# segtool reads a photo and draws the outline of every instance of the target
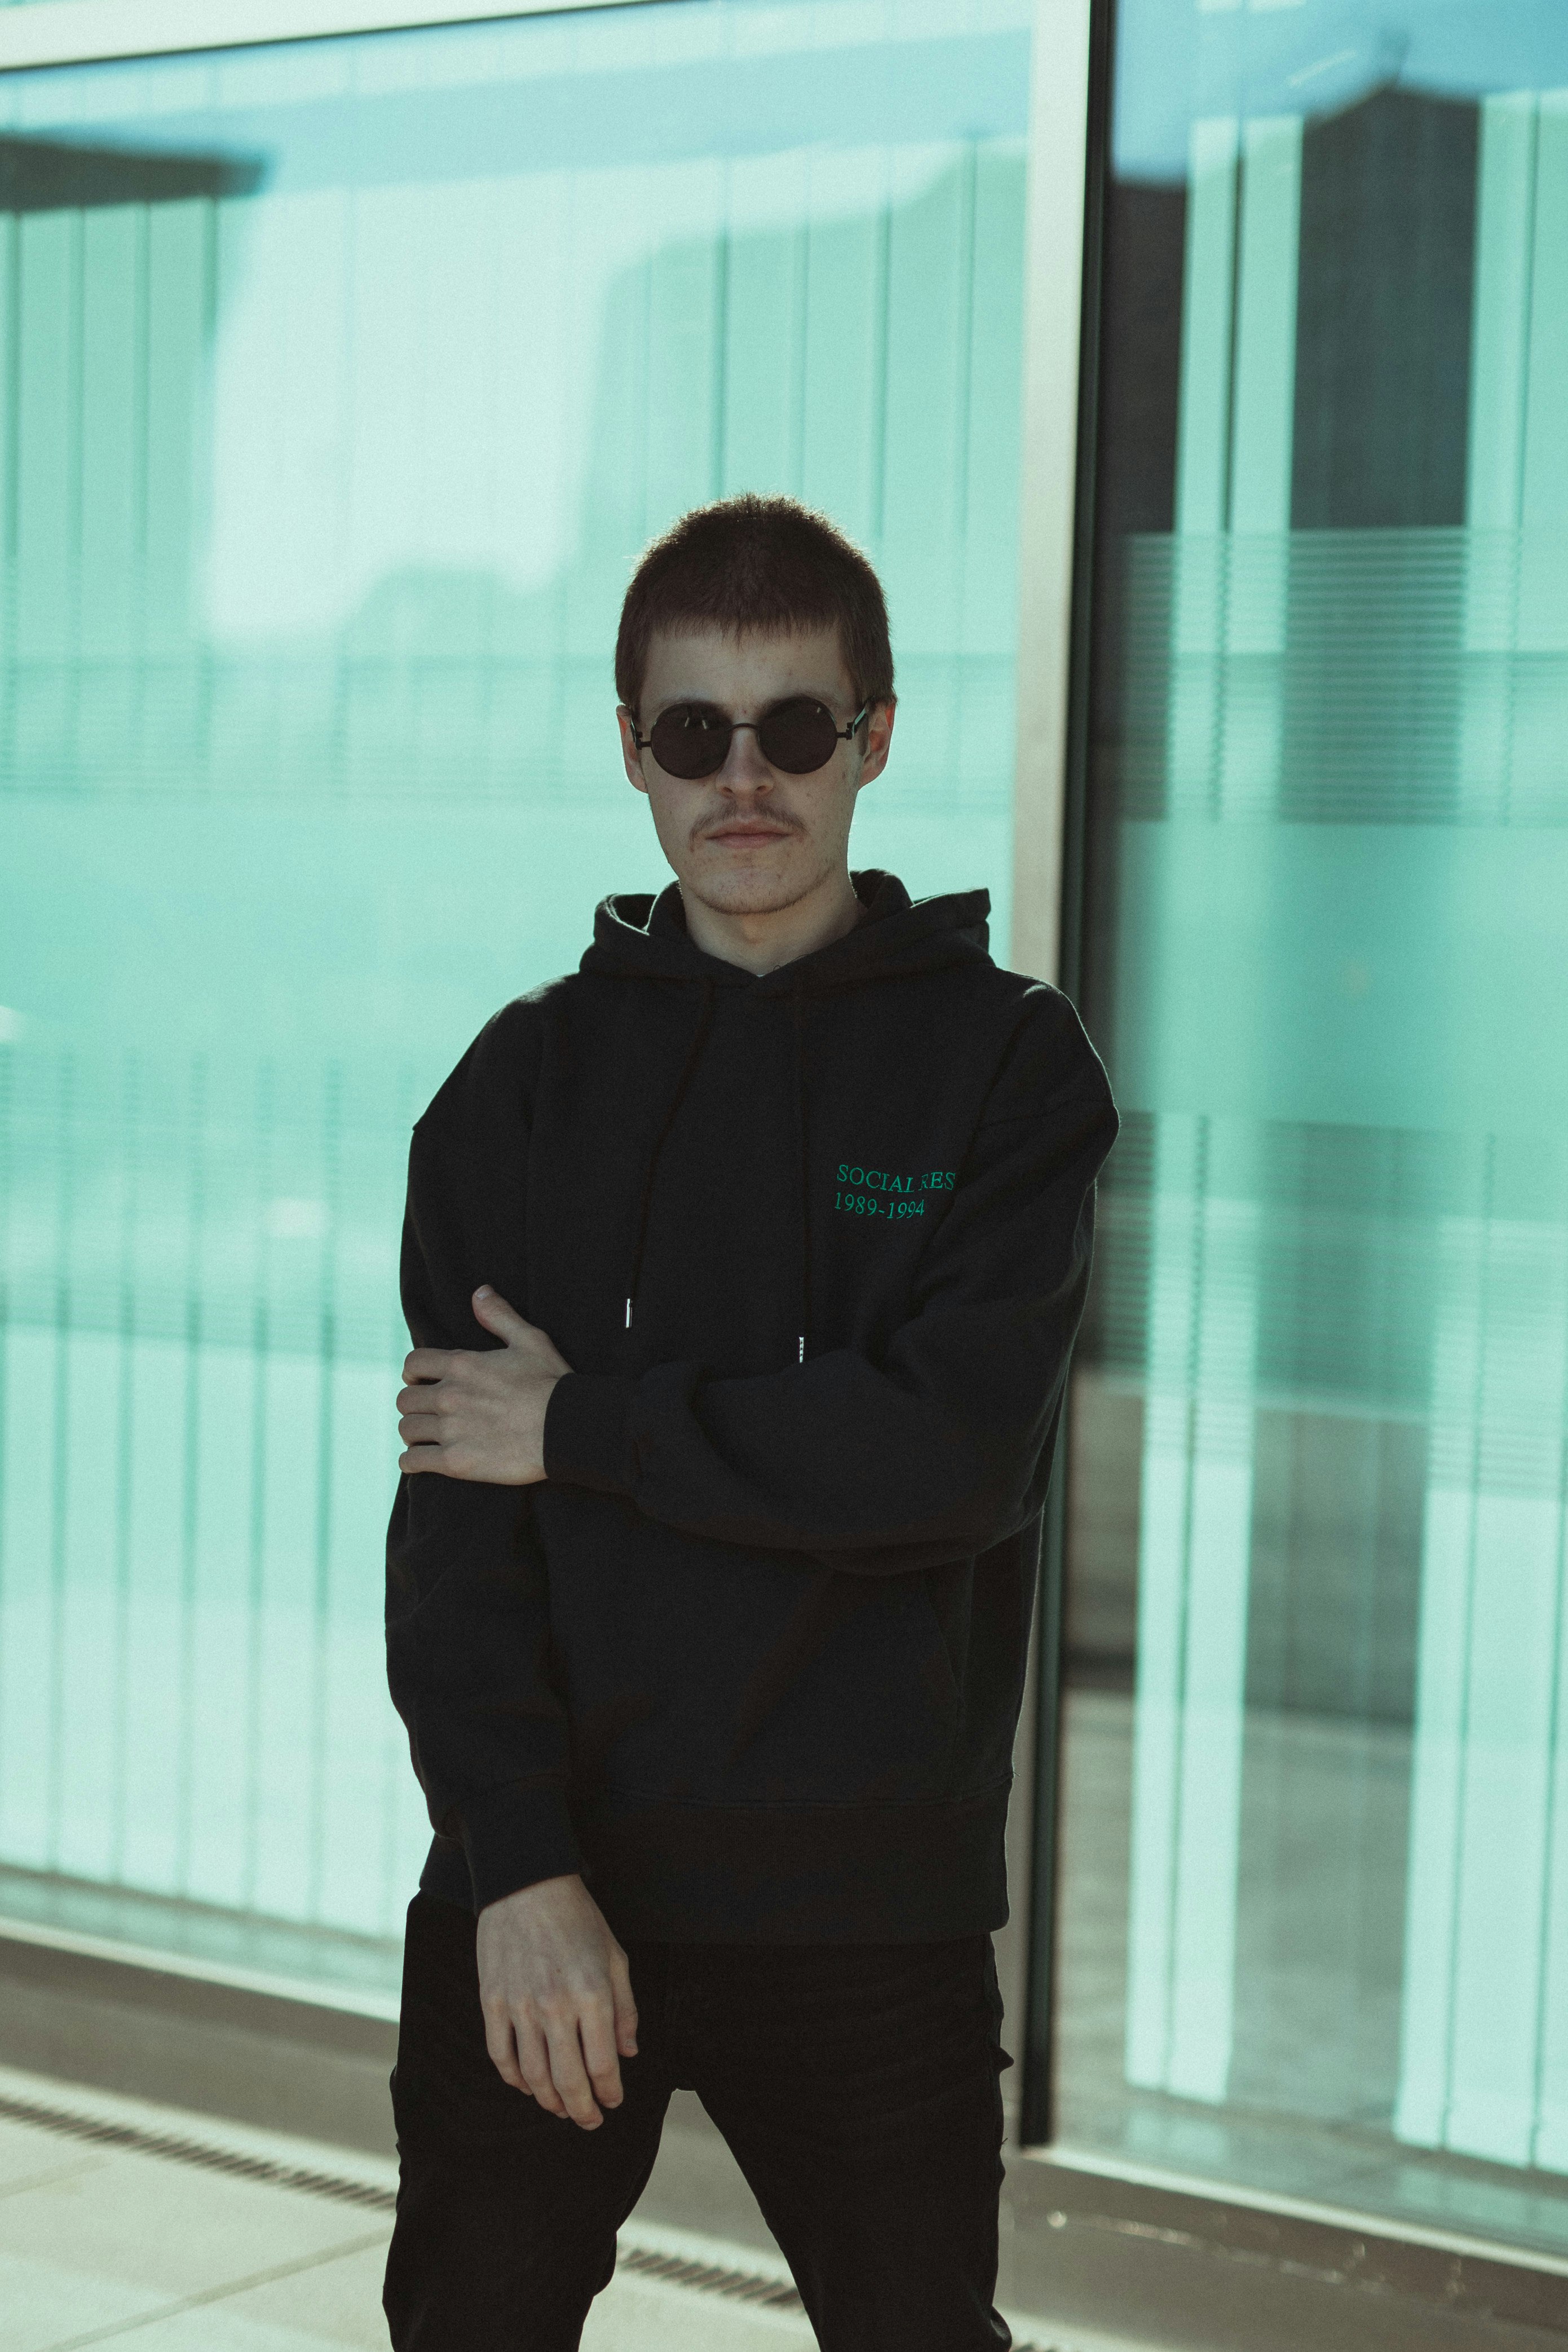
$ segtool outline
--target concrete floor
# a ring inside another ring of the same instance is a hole
[[[5,2352],[74,2352],[88,2346],[126,2347],[126,2352],[324,2352],[324,2347],[386,2350],[380,2294],[395,2169],[373,2158],[0,2070],[0,2340]],[[788,2285],[782,2263],[758,2251],[641,2223],[622,2233],[622,2268],[591,2309],[582,2352],[811,2352],[816,2337],[800,2311],[753,2307],[741,2295],[640,2274],[627,2261],[679,2261]],[[1017,2321],[1019,2352],[1121,2352],[1106,2340],[1074,2336],[1071,2343]],[[261,2168],[314,2172],[318,2187],[256,2176]],[[184,2143],[183,2156],[150,2149],[149,2137]],[[16,2114],[16,2107],[50,2109],[53,2122]]]

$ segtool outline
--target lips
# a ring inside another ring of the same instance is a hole
[[[773,826],[735,826],[710,833],[702,837],[710,842],[765,842],[791,838],[789,829]]]

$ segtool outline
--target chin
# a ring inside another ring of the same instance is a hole
[[[689,877],[681,877],[698,898],[716,912],[733,916],[759,916],[783,911],[807,895],[820,878],[775,868],[769,871],[700,872]]]

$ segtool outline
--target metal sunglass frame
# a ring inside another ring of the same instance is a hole
[[[803,694],[787,696],[768,707],[756,722],[730,720],[723,755],[712,769],[698,776],[683,777],[671,769],[663,771],[680,782],[703,782],[719,773],[727,759],[735,732],[747,730],[757,733],[774,712],[798,701],[814,704],[831,719],[831,709],[816,696]],[[852,740],[872,708],[875,698],[867,698],[847,726],[834,729],[834,741]],[[629,712],[632,740],[640,752],[652,747],[653,730],[645,737],[639,734],[635,717]],[[818,774],[832,756],[831,751],[816,768],[798,771],[779,769],[781,774]],[[718,709],[718,705],[703,705],[698,698],[685,698],[669,708],[677,709],[685,705]],[[661,712],[661,719],[669,713]]]

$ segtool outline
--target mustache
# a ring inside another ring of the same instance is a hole
[[[799,820],[783,811],[770,810],[759,813],[753,818],[743,818],[734,812],[718,813],[706,819],[701,819],[693,826],[690,837],[694,840],[707,838],[721,831],[783,832],[797,835],[805,830]]]

